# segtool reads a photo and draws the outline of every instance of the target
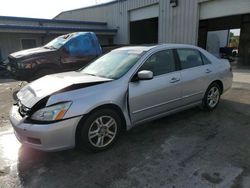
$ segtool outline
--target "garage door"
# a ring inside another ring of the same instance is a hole
[[[140,8],[135,10],[130,11],[130,20],[131,22],[136,21],[152,18],[159,17],[159,5],[157,4],[155,5],[149,6],[144,8]]]
[[[159,4],[155,5],[130,11],[130,43],[133,44],[153,44],[158,43],[158,26],[159,8]]]
[[[200,18],[201,20],[214,18],[227,16],[234,15],[250,13],[250,0],[214,0],[216,1],[211,1],[205,2],[200,4]]]

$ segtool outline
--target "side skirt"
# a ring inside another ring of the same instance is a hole
[[[131,128],[138,125],[143,124],[147,122],[161,118],[165,116],[169,115],[185,110],[193,107],[198,106],[202,104],[202,101],[197,101],[199,102],[192,103],[178,108],[162,113],[155,116],[152,116],[140,121],[133,123],[133,126],[132,124]]]

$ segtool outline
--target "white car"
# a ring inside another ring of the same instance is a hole
[[[101,57],[84,68],[75,72],[69,72],[45,76],[23,87],[17,95],[18,101],[12,108],[10,114],[10,120],[12,124],[17,138],[23,144],[40,150],[51,151],[71,148],[77,145],[89,150],[100,151],[110,147],[115,141],[123,130],[128,130],[134,126],[165,116],[172,113],[196,106],[201,105],[208,110],[212,110],[218,105],[221,95],[232,86],[232,71],[228,61],[219,59],[202,49],[194,46],[173,44],[152,46],[126,47],[117,49]]]

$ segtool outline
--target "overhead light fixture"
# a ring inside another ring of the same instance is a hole
[[[173,7],[177,7],[178,3],[178,0],[170,0],[170,6]]]

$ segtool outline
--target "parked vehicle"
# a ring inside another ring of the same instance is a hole
[[[188,45],[168,44],[148,47],[125,47],[114,50],[98,59],[79,71],[48,75],[29,84],[22,88],[17,95],[18,101],[14,104],[10,113],[10,119],[18,139],[23,144],[36,149],[48,151],[60,150],[74,147],[76,145],[88,150],[99,151],[109,148],[117,139],[123,130],[128,130],[136,125],[160,118],[169,114],[196,106],[201,104],[205,110],[213,110],[218,105],[221,95],[232,86],[232,73],[229,61],[218,59],[203,49]]]
[[[231,62],[235,60],[233,59],[238,56],[238,49],[234,47],[223,47],[221,48],[220,49],[220,57],[226,59],[227,59]]]
[[[5,66],[6,68],[5,63],[7,61],[0,61],[0,78],[5,79],[6,79],[10,78],[10,74],[9,73],[6,69]]]
[[[0,70],[5,70],[4,66],[2,61],[0,61]]]
[[[21,51],[10,54],[8,58],[9,61],[6,67],[12,74],[15,79],[25,81],[31,81],[38,78],[48,74],[65,71],[76,70],[86,65],[91,61],[102,54],[102,50],[95,34],[91,32],[78,32],[60,36],[56,38],[44,46]]]

